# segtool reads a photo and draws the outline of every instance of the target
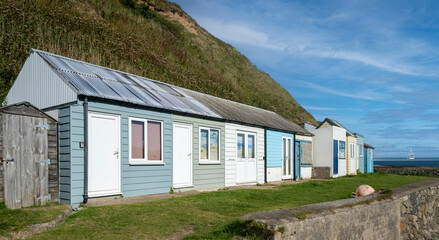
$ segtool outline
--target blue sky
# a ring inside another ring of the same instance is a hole
[[[439,1],[283,1],[279,0],[267,1],[230,1],[174,0],[204,28],[218,38],[232,45],[260,69],[269,74],[286,89],[290,92],[293,97],[318,120],[322,121],[326,117],[336,119],[348,129],[364,135],[366,142],[376,147],[376,157],[406,157],[410,147],[414,150],[417,157],[439,157]]]

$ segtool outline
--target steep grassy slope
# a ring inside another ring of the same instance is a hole
[[[315,119],[298,104],[287,91],[265,73],[257,69],[250,61],[231,46],[217,39],[204,30],[177,5],[161,0],[136,1],[132,0],[36,0],[32,1],[18,0],[1,0],[0,5],[0,100],[2,100],[22,67],[30,48],[35,48],[154,79],[232,100],[274,111],[297,123],[306,122],[316,123]]]

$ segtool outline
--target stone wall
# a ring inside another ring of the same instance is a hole
[[[392,174],[407,175],[421,175],[439,177],[439,167],[430,167],[410,166],[387,166],[375,165],[374,167],[374,171],[376,172],[380,172]]]
[[[331,168],[329,167],[313,167],[312,170],[312,178],[319,179],[328,179],[331,177],[330,170],[331,172]]]
[[[423,189],[402,197],[400,209],[401,209],[401,233],[403,239],[439,239],[439,190],[437,185],[426,189]]]
[[[273,239],[439,239],[439,178],[392,189],[392,194],[385,194],[375,193],[365,197],[339,200],[325,203],[304,206],[288,209],[284,209],[250,214],[242,218],[247,219],[254,219],[258,223],[265,225],[274,232]]]

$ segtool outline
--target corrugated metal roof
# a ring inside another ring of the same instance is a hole
[[[286,119],[274,112],[251,106],[204,94],[185,89],[181,89],[185,92],[215,112],[226,120],[244,123],[252,125],[290,132],[309,136],[313,136],[313,134],[292,122]]]
[[[195,99],[185,93],[179,88],[175,86],[155,81],[150,79],[95,65],[53,54],[38,50],[32,49],[31,52],[35,52],[45,60],[59,76],[60,76],[80,95],[126,102],[140,105],[198,115],[216,118],[222,118]]]
[[[280,130],[296,133],[303,135],[312,136],[313,134],[273,112],[266,110],[196,92],[139,76],[103,67],[38,50],[32,49],[31,52],[33,51],[43,58],[52,68],[59,75],[80,95],[120,101],[152,107],[210,117]]]
[[[347,136],[356,136],[346,128],[343,126],[337,121],[332,119],[326,118],[325,119],[317,128],[321,128],[319,127],[321,126],[326,122],[328,122],[330,125],[339,127],[345,129],[346,131]]]

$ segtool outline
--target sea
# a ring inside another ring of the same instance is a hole
[[[439,167],[439,158],[417,158],[414,160],[409,160],[405,158],[375,158],[374,161],[374,165],[380,165],[401,166],[416,166],[435,167]]]

